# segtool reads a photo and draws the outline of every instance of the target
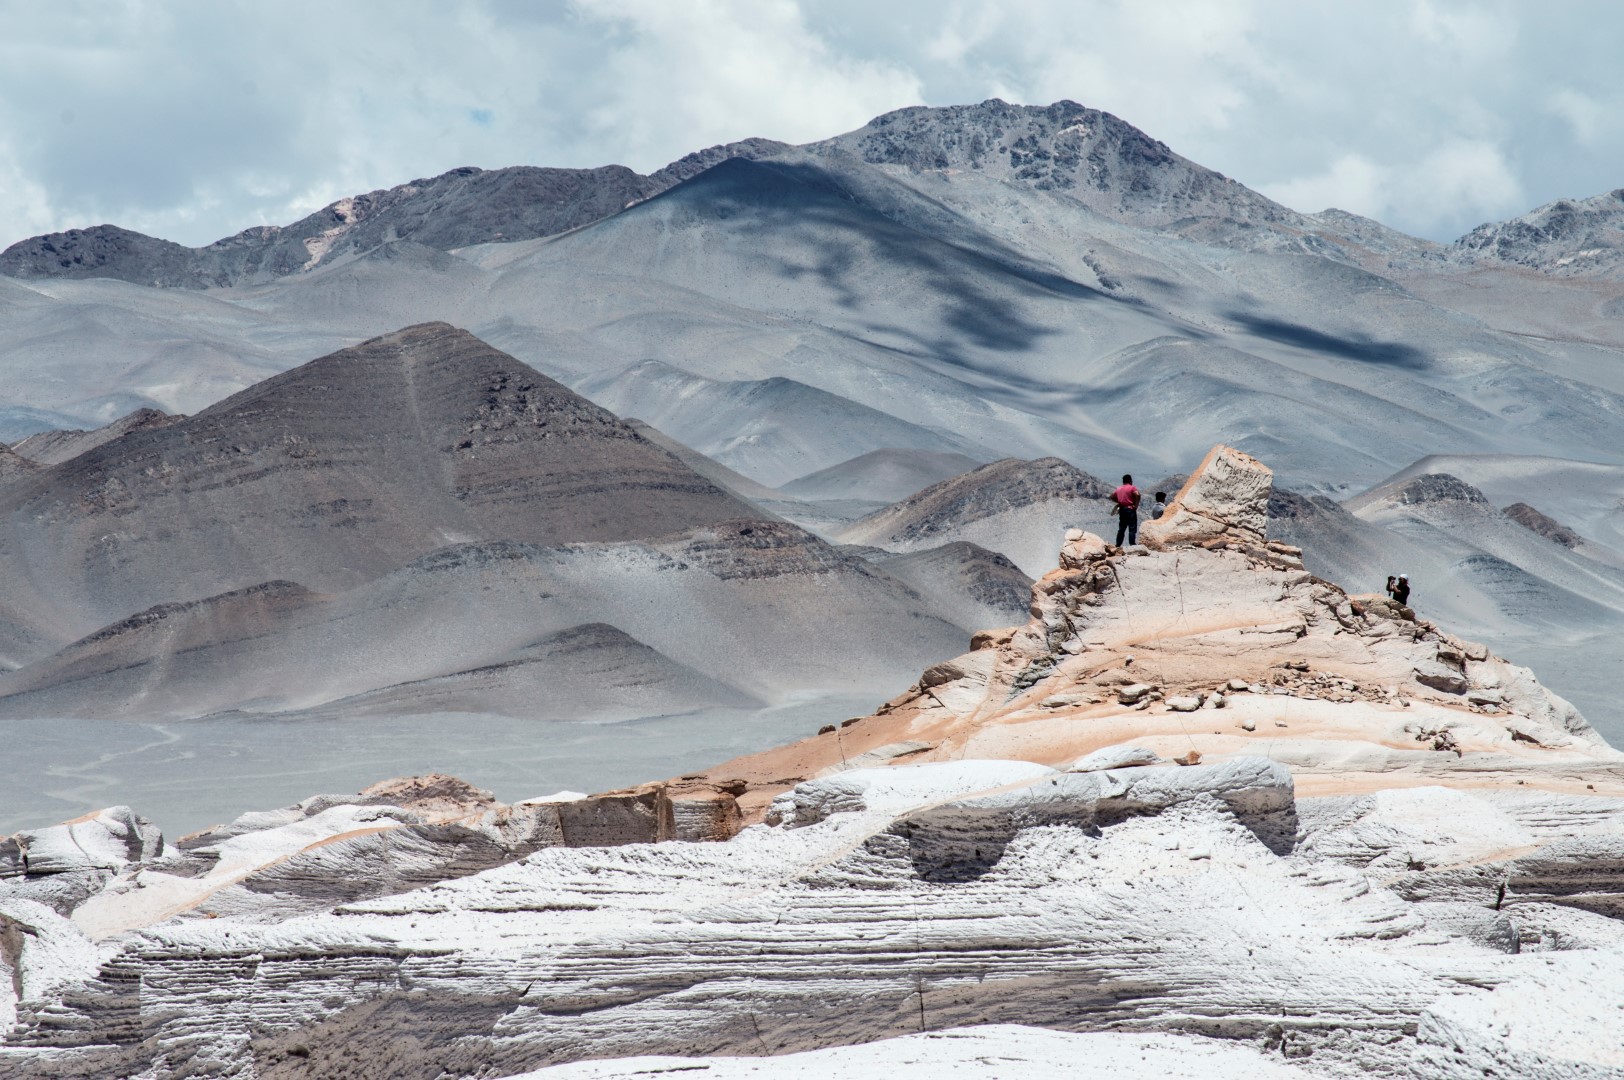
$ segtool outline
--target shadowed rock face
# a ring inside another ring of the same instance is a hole
[[[154,604],[191,599],[284,577],[323,591],[360,583],[448,544],[491,537],[546,544],[653,536],[710,522],[750,516],[752,511],[605,411],[467,333],[443,324],[427,324],[366,342],[264,381],[182,422],[136,432],[7,486],[0,498],[0,569],[34,589],[15,602],[42,612],[74,611],[102,623]]]

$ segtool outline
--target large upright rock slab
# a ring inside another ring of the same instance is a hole
[[[1227,539],[1256,542],[1265,540],[1268,514],[1268,502],[1272,489],[1272,470],[1257,459],[1231,447],[1216,445],[1186,482],[1161,519],[1141,524],[1140,541],[1155,551],[1182,544],[1200,544]]]

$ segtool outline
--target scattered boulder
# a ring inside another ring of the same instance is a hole
[[[1506,507],[1503,511],[1507,517],[1552,542],[1571,550],[1580,546],[1584,539],[1572,529],[1549,517],[1526,503],[1519,502]]]
[[[1101,748],[1080,758],[1064,771],[1076,773],[1095,772],[1122,768],[1160,764],[1163,759],[1152,750],[1128,744]]]

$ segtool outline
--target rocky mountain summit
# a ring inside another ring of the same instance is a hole
[[[1559,277],[1592,277],[1618,281],[1624,274],[1624,188],[1587,198],[1558,200],[1507,221],[1483,224],[1456,241],[1454,258],[1469,265],[1500,264],[1524,268]]]
[[[915,170],[967,170],[1067,195],[1112,218],[1133,224],[1163,226],[1192,219],[1217,217],[1245,223],[1301,221],[1301,216],[1222,175],[1181,157],[1164,144],[1112,114],[1063,100],[1045,107],[1013,105],[994,98],[976,105],[907,108],[884,114],[855,131],[807,147],[814,152],[846,151],[871,164],[903,166]]]
[[[507,806],[448,777],[421,777],[258,814],[170,843],[126,807],[15,836],[0,846],[0,1068],[9,1076],[637,1076],[655,1068],[710,1069],[710,1055],[803,1054],[860,1069],[918,1049],[923,1068],[1021,1040],[1044,1061],[1166,1058],[1171,1075],[1437,1078],[1606,1076],[1616,1072],[1624,924],[1624,759],[1526,671],[1380,597],[1351,595],[1303,570],[1299,551],[1266,536],[1270,471],[1245,453],[1216,447],[1140,547],[1119,551],[1080,529],[1066,535],[1059,566],[1033,585],[1030,621],[978,635],[971,652],[934,666],[880,710],[792,745],[671,780],[590,797],[566,793]],[[963,1043],[873,1042],[936,1032]]]

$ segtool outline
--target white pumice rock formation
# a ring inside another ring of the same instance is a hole
[[[987,633],[874,714],[699,775],[581,799],[504,806],[450,778],[416,778],[348,797],[324,797],[160,846],[113,811],[95,834],[124,861],[61,860],[61,872],[0,878],[0,1077],[621,1077],[678,1069],[698,1075],[985,1075],[1540,1078],[1624,1076],[1624,758],[1527,672],[1383,599],[1353,596],[1308,574],[1260,529],[1269,476],[1260,464],[1219,447],[1179,495],[1186,512],[1143,549],[1116,552],[1086,533],[1066,537],[1060,567],[1034,584],[1030,623]],[[78,874],[86,885],[32,896],[39,883]]]

